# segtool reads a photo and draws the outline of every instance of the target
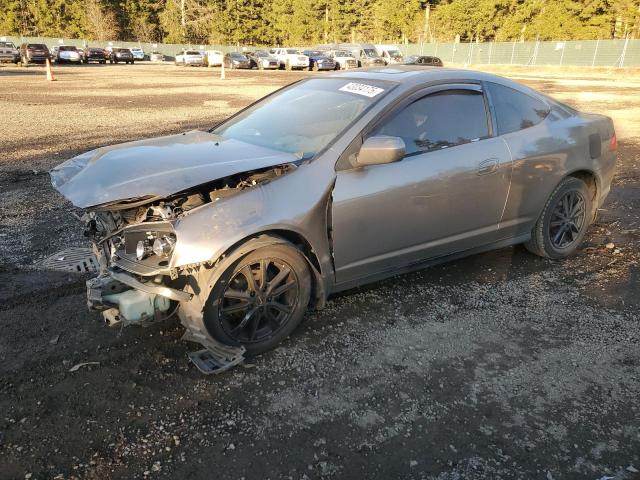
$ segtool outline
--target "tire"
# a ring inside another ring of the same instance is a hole
[[[259,248],[241,258],[227,269],[212,290],[204,306],[204,323],[209,333],[217,340],[224,344],[237,346],[243,345],[249,355],[255,355],[273,348],[293,332],[301,322],[309,302],[311,290],[311,275],[306,261],[301,252],[291,245],[277,244]],[[268,297],[269,287],[282,290],[285,286],[290,286],[278,296]],[[267,270],[267,283],[261,288],[261,274],[263,270]],[[248,274],[252,276],[255,289],[252,296]],[[275,285],[270,285],[269,281],[276,281]],[[269,306],[276,304],[281,307]]]
[[[580,245],[593,218],[593,195],[586,183],[580,179],[573,177],[567,177],[560,183],[549,197],[541,214],[533,228],[530,240],[525,243],[525,247],[533,254],[550,259],[562,259],[574,253]],[[568,221],[562,220],[560,216],[571,219]]]

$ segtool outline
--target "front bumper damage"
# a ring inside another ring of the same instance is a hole
[[[87,281],[87,302],[89,309],[100,311],[106,323],[110,326],[148,325],[168,318],[178,311],[183,303],[189,302],[194,294],[163,285],[161,275],[150,281],[143,281],[128,273],[105,268],[100,275]],[[224,345],[211,338],[191,329],[189,323],[183,321],[186,330],[182,338],[184,340],[199,343],[205,348],[188,354],[189,358],[203,374],[213,374],[225,371],[241,363],[244,359],[245,348]]]

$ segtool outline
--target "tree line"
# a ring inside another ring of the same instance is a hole
[[[0,35],[11,35],[174,43],[196,43],[262,45],[303,45],[334,42],[415,42],[545,40],[640,38],[640,0],[0,0]]]

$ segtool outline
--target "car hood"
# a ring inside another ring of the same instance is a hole
[[[192,131],[187,133],[126,143],[97,149],[72,158],[52,169],[50,173],[52,186],[78,207],[85,208],[113,202],[150,197],[160,198],[237,173],[284,164],[298,162],[300,158],[294,154],[281,152],[231,139],[225,139],[218,135],[202,131]]]

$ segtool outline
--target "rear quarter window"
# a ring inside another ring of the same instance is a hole
[[[544,120],[549,113],[549,105],[538,99],[509,87],[489,82],[488,88],[494,108],[497,120],[498,134],[501,135],[528,128],[538,124]]]

